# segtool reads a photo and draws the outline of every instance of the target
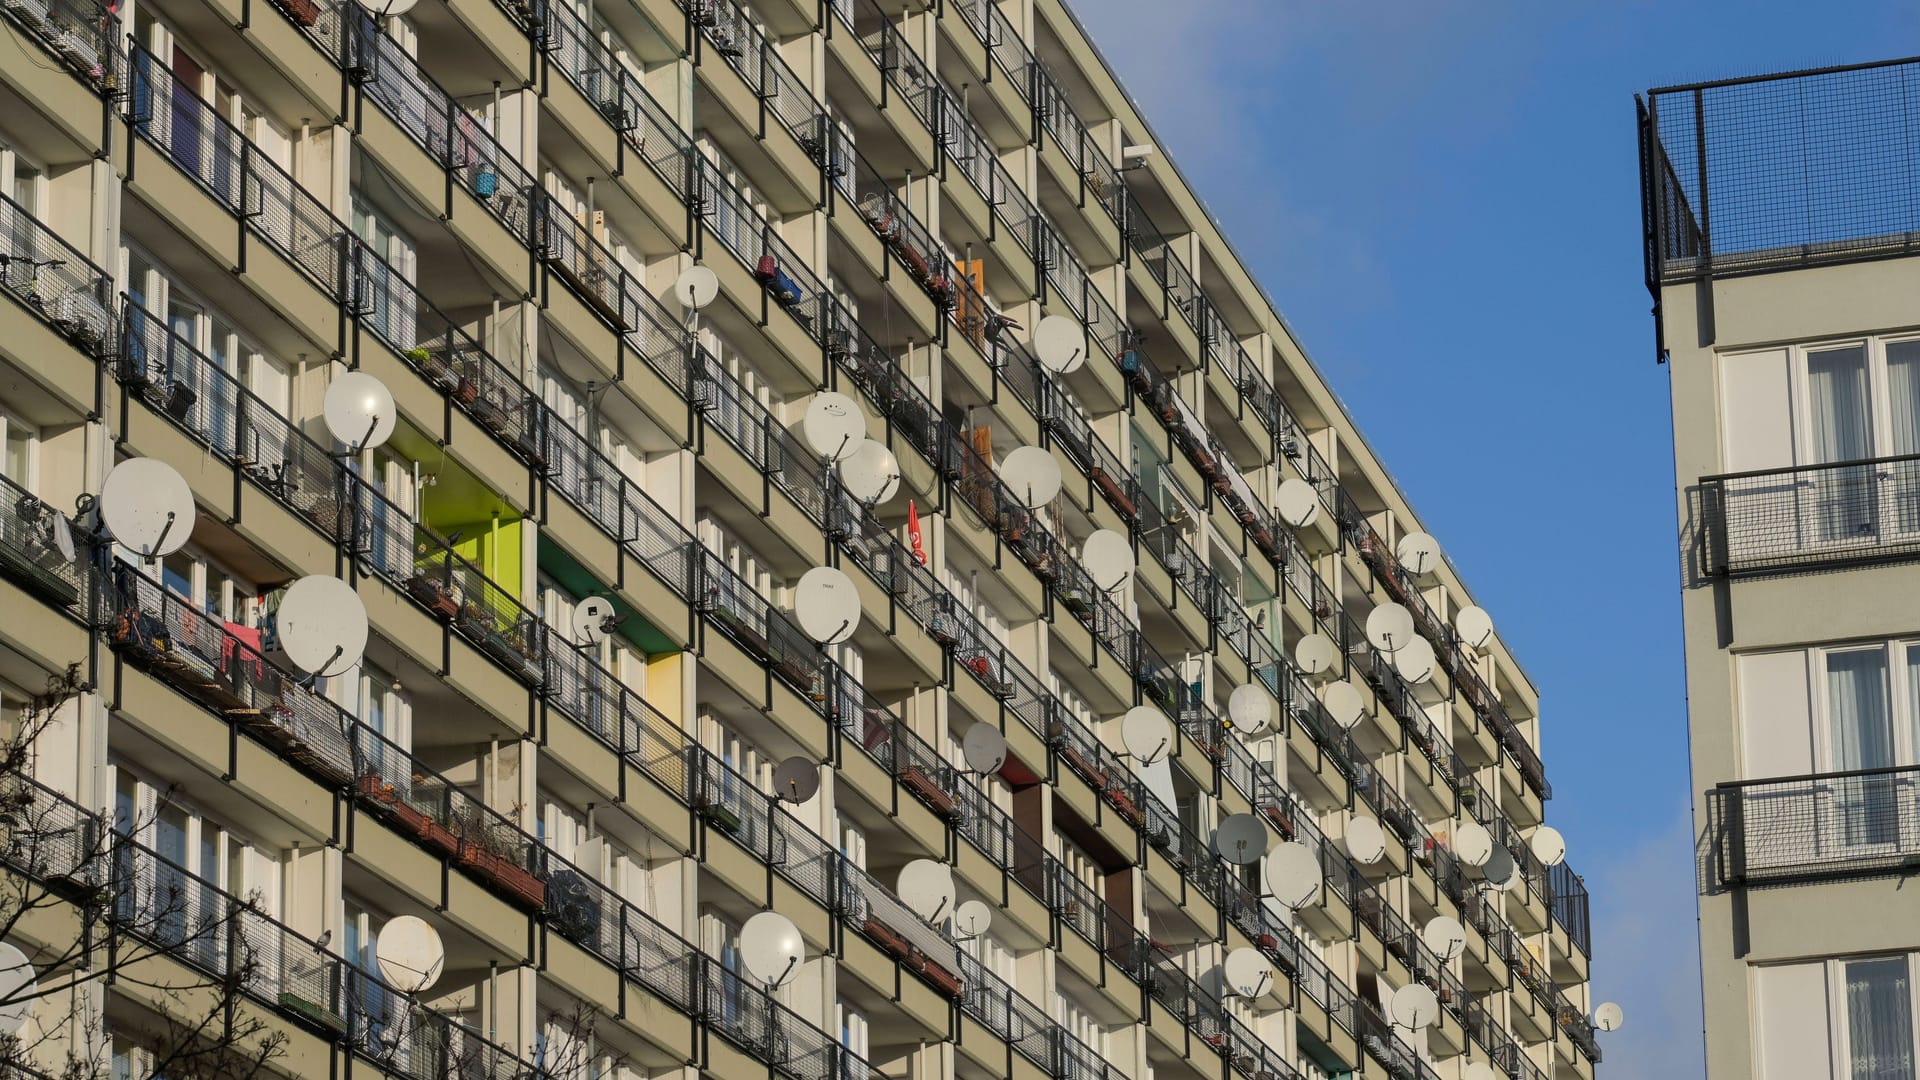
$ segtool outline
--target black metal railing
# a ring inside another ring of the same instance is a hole
[[[26,591],[78,618],[86,618],[85,605],[93,579],[93,565],[87,557],[87,537],[64,512],[35,496],[9,478],[0,475],[0,574]],[[63,546],[60,541],[63,531],[70,546]]]
[[[1699,567],[1707,575],[1736,577],[1907,560],[1920,557],[1920,453],[1723,474],[1701,478],[1696,502]]]
[[[1838,877],[1909,873],[1920,868],[1920,766],[1903,766],[1721,783],[1709,792],[1709,860],[1716,884],[1723,886],[1789,884]]]
[[[6,195],[0,193],[0,288],[91,357],[100,358],[112,347],[114,322],[111,276]]]

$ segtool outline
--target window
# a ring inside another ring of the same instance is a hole
[[[376,325],[381,336],[403,351],[415,344],[414,314],[411,284],[415,279],[415,247],[412,241],[356,193],[352,200],[352,230],[375,258],[369,261],[371,285],[365,286],[366,294],[356,298]]]
[[[1756,1076],[1766,1080],[1915,1080],[1916,1022],[1912,992],[1916,954],[1835,959],[1758,967],[1752,973]]]
[[[4,442],[4,455],[0,457],[0,475],[30,494],[38,494],[37,469],[38,437],[36,428],[0,409],[0,442]]]

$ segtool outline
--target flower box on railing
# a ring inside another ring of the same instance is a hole
[[[950,818],[954,815],[957,805],[953,796],[938,785],[922,766],[915,764],[900,769],[897,775],[902,783],[941,817]]]
[[[537,910],[544,906],[546,889],[545,883],[516,861],[484,844],[463,837],[458,854],[460,862],[474,873],[487,879],[506,893],[509,901],[518,901],[522,906]]]
[[[411,575],[406,584],[406,590],[435,616],[445,622],[451,622],[462,613],[462,605],[448,585],[443,579],[424,571]]]
[[[317,23],[320,15],[320,6],[317,0],[272,0],[291,20],[303,28],[311,28]]]
[[[862,927],[863,932],[887,952],[902,960],[909,958],[912,954],[912,950],[907,941],[885,924],[875,917],[869,915]]]
[[[1129,520],[1137,520],[1137,509],[1132,499],[1127,496],[1125,490],[1117,480],[1104,469],[1094,465],[1089,474],[1095,485],[1123,516]]]
[[[300,994],[290,990],[279,992],[277,1003],[281,1009],[292,1014],[298,1019],[331,1035],[344,1035],[347,1030],[346,1020],[333,1010],[309,1000]]]
[[[770,654],[766,638],[750,625],[740,614],[730,607],[716,603],[709,608],[709,615],[750,652],[764,659]]]
[[[958,999],[965,987],[960,977],[932,959],[924,959],[923,976],[933,985],[934,989],[950,1000]]]
[[[697,808],[700,816],[709,823],[730,834],[737,834],[741,825],[740,815],[732,808],[720,802],[702,797]]]
[[[1294,839],[1294,828],[1290,813],[1278,805],[1269,805],[1262,808],[1262,813],[1275,827],[1285,839],[1290,840]]]

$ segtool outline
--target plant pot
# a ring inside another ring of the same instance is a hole
[[[899,771],[898,776],[902,783],[941,817],[948,818],[953,816],[956,806],[953,796],[943,789],[918,765],[910,765]]]

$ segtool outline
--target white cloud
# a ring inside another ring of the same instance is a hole
[[[1619,1032],[1601,1035],[1604,1075],[1626,1077],[1696,1078],[1705,1076],[1692,815],[1683,809],[1670,826],[1625,848],[1620,856],[1587,873],[1587,883],[1595,903],[1593,961],[1595,1001],[1612,1000],[1622,1004],[1627,1021]]]

